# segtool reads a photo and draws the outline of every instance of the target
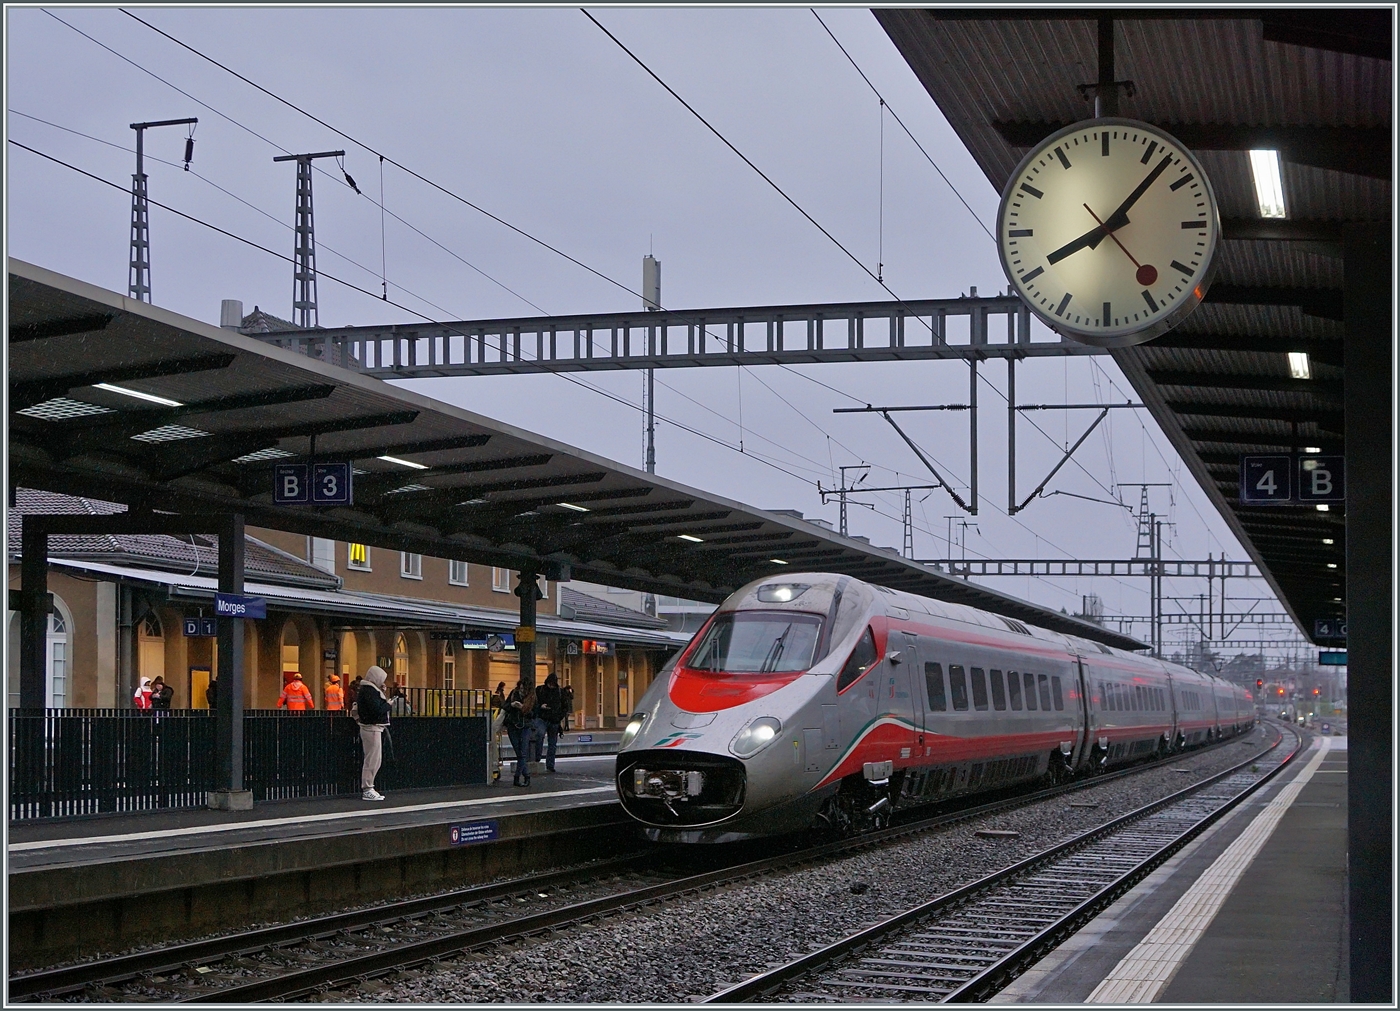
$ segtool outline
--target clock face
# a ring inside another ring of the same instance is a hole
[[[1011,177],[1002,198],[998,221],[998,246],[1006,276],[1031,309],[1054,330],[1081,342],[1110,347],[1138,344],[1175,326],[1200,303],[1210,282],[1220,227],[1214,194],[1202,167],[1179,142],[1153,126],[1133,120],[1103,118],[1083,122],[1054,133],[1026,156]]]

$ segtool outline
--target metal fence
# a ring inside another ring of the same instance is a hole
[[[216,784],[214,716],[206,710],[177,710],[159,713],[121,709],[9,710],[9,816],[12,821],[204,806]],[[289,713],[277,710],[251,710],[244,714],[244,782],[256,801],[358,794],[362,753],[357,725],[345,716],[323,712]],[[447,718],[394,717],[377,786],[384,790],[481,785],[487,782],[488,717]]]
[[[484,689],[447,689],[412,687],[404,687],[397,689],[404,697],[411,709],[411,716],[489,716],[490,704],[490,692]]]

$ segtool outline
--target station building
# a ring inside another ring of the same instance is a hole
[[[267,618],[245,623],[245,708],[272,709],[292,672],[300,672],[320,707],[329,675],[338,672],[344,684],[377,663],[403,688],[482,693],[518,681],[519,664],[511,636],[518,619],[515,571],[261,528],[247,528],[245,592],[267,599]],[[216,638],[186,634],[186,620],[212,615],[217,572],[217,540],[214,536],[132,535],[72,535],[51,538],[48,570],[53,603],[47,642],[47,705],[54,708],[128,708],[140,679],[160,676],[175,689],[174,708],[207,708],[206,690],[218,656]],[[572,726],[578,729],[613,729],[688,635],[668,630],[666,621],[611,600],[540,578],[536,682],[553,672],[576,692]],[[8,545],[9,587],[19,587],[20,518],[29,514],[116,514],[123,505],[20,487],[9,515]],[[18,614],[7,613],[9,656],[8,705],[19,705]],[[438,694],[409,691],[410,700]]]

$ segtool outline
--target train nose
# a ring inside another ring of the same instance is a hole
[[[629,815],[647,824],[662,827],[695,826],[713,824],[737,815],[743,807],[746,789],[746,770],[741,762],[725,756],[670,750],[652,750],[620,754],[616,774],[616,783],[622,805]]]

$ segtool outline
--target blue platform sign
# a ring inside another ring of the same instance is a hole
[[[1347,638],[1347,618],[1335,618],[1333,619],[1315,619],[1314,626],[1314,637],[1324,639]]]
[[[317,463],[312,466],[311,481],[311,500],[314,504],[325,505],[349,505],[353,503],[351,465],[347,463]]]
[[[450,843],[454,846],[485,842],[494,840],[498,838],[498,822],[493,820],[450,826]]]
[[[185,637],[214,637],[218,635],[217,619],[205,617],[183,618],[184,633]]]
[[[222,593],[215,593],[215,611],[217,616],[242,619],[266,619],[266,599],[260,597]]]
[[[349,505],[353,503],[352,470],[350,463],[285,464],[274,466],[274,505]]]
[[[1293,461],[1289,455],[1268,455],[1264,456],[1241,456],[1240,477],[1240,502],[1247,504],[1283,504],[1293,500]]]
[[[1347,651],[1343,650],[1325,650],[1319,652],[1318,663],[1324,666],[1347,666]]]
[[[1345,480],[1344,457],[1340,455],[1299,455],[1298,459],[1297,480],[1297,500],[1302,503],[1340,503],[1345,501]]]

